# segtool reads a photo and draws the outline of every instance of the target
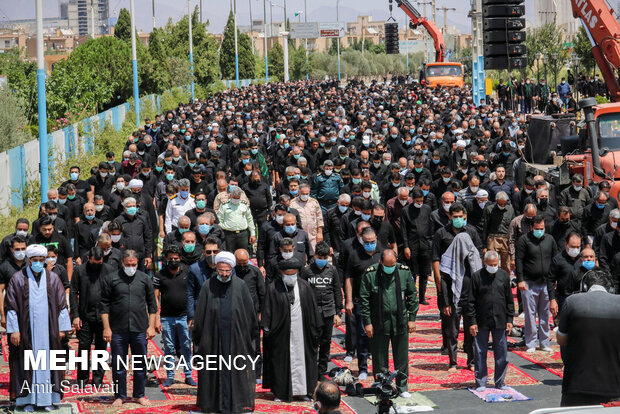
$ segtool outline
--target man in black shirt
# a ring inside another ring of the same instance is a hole
[[[78,265],[82,263],[80,257],[83,255],[92,247],[90,236],[93,230],[98,230],[103,223],[101,220],[96,218],[96,214],[95,205],[92,203],[86,203],[83,208],[83,214],[78,223],[76,224],[75,229],[76,261]]]
[[[571,280],[571,276],[574,270],[578,267],[577,263],[580,262],[581,243],[582,239],[580,235],[573,232],[568,235],[566,239],[565,248],[554,257],[549,270],[548,281],[548,290],[550,302],[550,311],[555,319],[561,310],[564,302],[569,295],[573,292],[573,285]]]
[[[6,329],[6,317],[4,307],[4,294],[5,288],[8,284],[12,276],[26,265],[26,239],[19,235],[13,235],[11,241],[9,252],[9,256],[4,260],[0,266],[0,325]]]
[[[146,357],[147,353],[147,341],[154,337],[157,312],[157,304],[151,279],[147,274],[137,270],[139,258],[136,252],[130,249],[123,252],[122,268],[117,271],[105,275],[102,281],[101,298],[101,317],[103,325],[103,340],[110,342],[112,353],[113,380],[116,386],[115,399],[112,406],[121,407],[127,397],[126,370],[124,365],[117,359],[126,360],[129,345],[135,362],[133,373],[134,377],[133,397],[140,405],[151,405],[145,397],[146,369],[144,361],[140,361],[141,356]]]
[[[593,270],[586,275],[584,283],[586,292],[572,295],[566,300],[561,314],[557,339],[559,344],[567,347],[563,357],[564,365],[564,378],[562,384],[562,406],[596,405],[620,399],[620,354],[617,349],[619,340],[620,314],[620,297],[609,293],[613,283],[608,272],[600,270]]]
[[[60,187],[66,187],[70,184],[73,184],[78,197],[80,197],[86,201],[93,202],[93,198],[94,194],[91,190],[91,185],[87,181],[80,179],[80,168],[77,166],[72,166],[70,169],[70,179],[62,183]]]
[[[158,318],[160,320],[158,324],[161,329],[165,355],[175,357],[175,342],[180,344],[180,354],[185,360],[186,366],[185,373],[185,383],[192,386],[198,385],[193,379],[189,362],[191,358],[191,342],[186,315],[186,287],[188,275],[188,268],[181,263],[181,252],[178,245],[170,244],[163,253],[164,265],[161,271],[156,274],[153,279],[154,294],[158,304],[161,309]],[[175,373],[173,367],[166,366],[167,380],[162,384],[165,388],[173,385]]]
[[[0,243],[0,262],[3,262],[11,256],[11,249],[14,236],[18,235],[23,237],[27,244],[31,236],[32,237],[29,233],[30,227],[30,223],[28,219],[24,218],[18,218],[16,222],[15,228],[15,232],[8,235],[4,237]]]
[[[369,350],[369,340],[365,333],[364,322],[361,315],[359,299],[360,297],[360,286],[362,277],[368,267],[379,262],[383,247],[378,244],[375,230],[371,226],[361,231],[362,245],[353,250],[349,256],[345,270],[345,282],[346,310],[347,314],[355,316],[357,338],[356,339],[359,374],[359,379],[363,380],[367,378],[367,361]]]
[[[95,343],[95,350],[102,351],[106,350],[107,345],[103,338],[103,327],[99,310],[99,306],[101,298],[101,280],[103,276],[114,271],[109,265],[104,265],[104,250],[100,247],[93,247],[88,253],[88,261],[82,265],[76,268],[71,282],[70,299],[72,324],[78,338],[79,343],[78,352],[86,351],[90,352],[93,339]],[[77,375],[78,383],[81,387],[85,386],[89,378],[89,370],[79,369]],[[98,368],[93,374],[92,385],[101,385],[105,373],[102,368]]]
[[[73,251],[70,243],[66,238],[55,231],[53,222],[50,217],[43,217],[40,222],[40,233],[30,239],[29,244],[40,244],[44,246],[53,245],[58,251],[58,263],[65,265],[69,280],[72,278],[73,268]]]
[[[470,334],[475,337],[474,343],[475,361],[475,374],[477,391],[482,391],[486,387],[487,379],[487,353],[489,336],[491,333],[493,340],[493,353],[495,362],[494,375],[494,388],[503,388],[504,380],[508,367],[506,334],[512,330],[514,309],[514,302],[508,273],[499,267],[499,254],[491,249],[485,254],[484,268],[472,274],[470,284],[466,314],[467,321],[470,326]]]
[[[372,216],[370,222],[377,235],[378,242],[382,245],[393,250],[397,253],[398,249],[396,241],[396,236],[393,228],[385,219],[385,208],[381,204],[377,204],[373,209]]]

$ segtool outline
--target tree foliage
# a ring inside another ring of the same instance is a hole
[[[234,16],[231,10],[229,14],[228,21],[224,31],[224,35],[221,46],[219,61],[220,69],[223,79],[235,79],[236,75],[235,64],[236,64],[235,53],[234,26]],[[239,67],[239,79],[253,79],[255,76],[255,59],[252,52],[251,40],[247,34],[242,34],[237,27],[237,40]]]
[[[32,139],[31,135],[25,129],[28,123],[25,114],[26,105],[24,100],[8,88],[0,88],[0,151],[4,151],[11,148],[22,144]]]
[[[531,75],[536,74],[536,54],[540,53],[548,58],[549,66],[553,74],[553,68],[561,69],[568,61],[569,57],[569,49],[565,46],[566,38],[564,29],[558,26],[554,20],[537,29],[528,30],[525,43],[527,50],[527,66]],[[558,58],[553,58],[555,54]],[[538,63],[542,66],[542,61]]]
[[[126,41],[131,41],[131,16],[129,12],[126,8],[122,8],[119,13],[119,17],[118,18],[117,23],[114,27],[114,36],[119,39]]]
[[[574,40],[574,50],[577,55],[580,59],[580,66],[586,69],[586,73],[591,73],[595,69],[596,65],[596,61],[592,54],[592,46],[587,34],[583,26],[580,26],[576,37]]]
[[[283,80],[284,76],[283,67],[284,58],[283,57],[283,48],[279,43],[275,43],[273,47],[269,50],[268,59],[268,65],[270,81]]]

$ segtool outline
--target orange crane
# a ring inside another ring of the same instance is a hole
[[[436,24],[422,16],[418,10],[407,0],[395,0],[397,5],[405,12],[410,19],[409,25],[413,29],[423,26],[433,39],[435,51],[435,62],[424,64],[422,80],[427,85],[432,87],[441,86],[462,88],[464,86],[463,67],[461,63],[455,62],[445,62],[445,46],[443,34]],[[390,13],[392,9],[392,0],[389,3]]]

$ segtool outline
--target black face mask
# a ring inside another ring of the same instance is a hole
[[[207,256],[206,257],[206,261],[209,266],[214,267],[215,265],[215,255],[209,255]]]
[[[372,222],[373,227],[380,227],[382,222],[383,222],[383,217],[375,217],[371,219],[371,224]]]
[[[102,266],[102,264],[100,263],[94,263],[88,262],[88,266],[90,270],[94,272],[98,272],[101,270]]]
[[[538,205],[542,208],[546,208],[548,204],[548,199],[541,199],[539,200],[538,201]]]
[[[249,272],[250,269],[248,265],[239,265],[235,267],[235,270],[237,274],[245,274],[245,273]]]
[[[167,265],[170,270],[177,270],[180,266],[180,261],[178,260],[169,260],[167,263]]]

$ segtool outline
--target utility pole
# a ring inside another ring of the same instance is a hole
[[[362,16],[361,19],[361,52],[363,56],[364,54],[364,16]]]
[[[338,76],[338,80],[340,83],[341,77],[341,67],[340,46],[340,37],[338,37],[337,40],[337,58]],[[339,24],[339,0],[336,0],[336,7],[337,21]]]
[[[305,47],[306,67],[306,78],[308,81],[309,77],[308,58],[308,40],[306,37],[305,42]],[[307,0],[304,0],[304,22],[308,23],[307,22]]]
[[[248,0],[249,5],[250,25],[250,34],[251,44],[252,54],[256,53],[255,52],[254,45],[254,32],[253,27],[252,8],[252,0]]]
[[[154,30],[156,25],[155,8],[155,0],[152,0],[152,16],[153,28]]]
[[[94,40],[95,36],[95,17],[94,4],[94,0],[91,0],[90,2],[91,16],[91,36]]]
[[[408,35],[408,31],[409,27],[408,22],[409,19],[408,16],[405,16],[405,44],[406,58],[406,62],[407,74],[409,74],[409,59],[408,42],[409,40]]]
[[[200,22],[203,23],[203,0],[200,0]]]
[[[235,53],[235,72],[236,86],[239,87],[239,65],[238,46],[237,23],[237,9],[236,5],[238,0],[234,0],[234,12],[233,10],[234,18],[234,31]]]
[[[46,78],[44,66],[45,65],[44,56],[43,9],[42,0],[36,0],[36,14],[37,36],[36,47],[37,45],[37,84],[38,106],[39,144],[40,168],[40,194],[42,203],[47,201],[47,193],[49,186],[49,182],[48,159],[49,161],[48,146],[46,100],[46,89],[45,82]]]
[[[447,29],[447,12],[450,11],[456,11],[456,8],[442,7],[441,7],[437,9],[440,10],[442,10],[444,13],[444,20],[443,29],[442,31],[445,36]]]
[[[288,38],[289,32],[285,31],[281,33],[283,40],[283,55],[284,82],[289,82],[289,65],[288,44]]]
[[[431,58],[429,49],[428,38],[428,33],[425,31],[423,31],[424,41],[425,50],[426,62],[430,62]],[[416,3],[419,5],[423,5],[423,15],[425,19],[427,16],[427,11],[426,6],[428,5],[432,5],[433,1],[417,1]],[[434,16],[433,19],[434,21]]]
[[[192,103],[195,99],[194,76],[194,71],[193,48],[193,38],[192,23],[192,19],[191,0],[188,0],[188,9],[189,31],[189,51],[190,69],[191,85],[191,89]]]
[[[435,25],[436,23],[436,0],[431,0],[432,14],[432,20]]]
[[[482,0],[471,0],[471,9],[468,15],[471,19],[472,25],[472,85],[474,101],[476,105],[480,105],[480,100],[486,98],[486,92],[483,50],[483,29],[482,6]]]
[[[264,46],[265,68],[265,80],[267,84],[269,82],[268,61],[268,46],[267,29],[266,8],[266,0],[263,0],[264,8],[264,17],[263,21],[264,31]]]
[[[137,54],[136,49],[136,39],[135,16],[135,11],[134,0],[130,0],[131,26],[131,36],[132,58],[133,84],[134,105],[135,109],[136,119],[136,126],[140,126],[140,102],[139,97],[138,74]]]

